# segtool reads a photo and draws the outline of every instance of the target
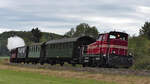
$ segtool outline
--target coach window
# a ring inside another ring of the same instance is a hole
[[[49,48],[52,48],[52,45],[50,43]]]
[[[61,48],[61,44],[59,42],[57,45],[58,50],[59,49]]]
[[[58,44],[57,44],[59,49],[61,49],[61,43],[60,43]]]
[[[55,46],[56,50],[58,47],[56,43]]]
[[[57,49],[60,49],[60,44],[58,44],[60,43],[56,44]]]
[[[65,46],[65,48],[68,48],[68,43],[66,41]]]
[[[36,46],[34,46],[34,52],[36,52]]]
[[[57,44],[55,44],[55,48],[57,48]]]
[[[49,48],[52,48],[52,46],[53,45],[49,44]]]
[[[38,52],[38,46],[36,46],[36,52]]]
[[[65,48],[66,43],[63,43],[63,47],[61,48]]]
[[[62,45],[62,48],[66,48],[66,43],[62,43],[63,47]]]
[[[53,44],[53,50],[55,48],[55,44]]]
[[[32,45],[31,50],[32,48],[32,52],[34,52],[34,47]]]
[[[61,43],[61,47],[62,49],[65,48],[65,43]]]
[[[63,49],[65,45],[65,43],[62,43],[62,47],[61,48]]]
[[[33,47],[33,53],[35,49],[33,45],[32,49]]]
[[[53,44],[53,48],[55,48],[55,44]]]
[[[34,52],[34,46],[32,46],[32,52]]]
[[[37,53],[39,50],[39,46],[37,46]]]
[[[54,48],[56,48],[56,44],[54,44]]]
[[[71,42],[67,43],[67,48],[70,48],[70,43]]]
[[[54,45],[50,44],[50,47],[53,48],[53,46]]]
[[[32,46],[32,50],[34,53],[34,46]]]
[[[71,48],[71,42],[68,43],[68,48]]]
[[[60,46],[62,50],[64,47],[64,43],[61,43]]]
[[[71,42],[70,46],[71,44],[71,49],[73,46],[73,42]]]
[[[67,43],[66,47],[69,48],[70,48],[70,43]]]
[[[35,46],[33,46],[33,52],[35,52]]]
[[[57,43],[59,44],[56,44],[58,49],[62,48],[61,47],[61,43]]]
[[[69,48],[69,43],[66,43],[65,47],[68,48]]]
[[[50,47],[53,48],[53,46],[54,45],[50,44]]]
[[[53,47],[56,48],[55,44],[54,43]]]
[[[36,52],[36,46],[34,46],[34,52]]]
[[[39,46],[37,46],[37,53],[39,49]]]
[[[51,44],[52,50],[54,47],[53,46],[55,45]]]
[[[37,53],[39,49],[39,46],[37,46]]]
[[[35,53],[37,50],[37,46],[35,46]]]
[[[36,52],[38,52],[38,46],[36,46]]]

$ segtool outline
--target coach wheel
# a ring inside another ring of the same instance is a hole
[[[54,63],[53,62],[50,63],[53,67]]]
[[[37,62],[34,63],[37,64]]]
[[[29,62],[26,63],[29,64]]]
[[[63,66],[64,64],[64,62],[60,63],[60,66]]]
[[[25,61],[22,63],[25,64]]]
[[[73,63],[72,66],[75,67],[77,65]]]
[[[41,65],[44,65],[44,62],[40,62]]]

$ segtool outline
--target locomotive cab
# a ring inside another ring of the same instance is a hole
[[[121,67],[128,67],[132,65],[132,56],[128,56],[128,34],[121,32],[110,32],[108,38],[108,47],[107,51],[108,49],[107,53],[108,51],[107,55],[108,57],[107,56],[108,60],[107,62],[110,66]]]
[[[110,32],[109,35],[108,39],[109,38],[108,40],[109,44],[109,49],[108,54],[114,54],[118,55],[125,56],[127,55],[128,43],[128,35],[126,33],[116,32]]]

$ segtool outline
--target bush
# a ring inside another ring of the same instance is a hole
[[[150,57],[144,57],[143,59],[139,59],[135,61],[135,63],[132,68],[135,69],[143,69],[150,70]]]
[[[150,69],[150,51],[149,53],[150,49],[150,39],[149,41],[146,37],[140,36],[138,37],[131,37],[129,40],[129,52],[133,52],[135,60],[135,63],[132,68],[137,69]]]

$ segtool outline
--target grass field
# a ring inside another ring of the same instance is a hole
[[[0,58],[0,84],[117,84],[113,82],[107,82],[102,80],[100,81],[101,80],[89,79],[84,79],[80,78],[72,77],[69,78],[70,73],[69,75],[68,73],[68,77],[64,77],[62,73],[62,76],[58,76],[53,74],[45,73],[45,71],[43,70],[39,70],[41,72],[36,71],[38,70],[32,69],[26,68],[22,68],[11,66],[9,66],[2,63],[5,61],[9,61],[7,60],[2,58],[1,60]]]
[[[62,77],[58,77],[52,76],[42,75],[37,73],[27,72],[21,72],[9,70],[0,70],[0,84],[116,84],[114,83],[109,83],[93,80],[85,80],[73,78],[67,78],[67,79]]]
[[[114,74],[116,75],[111,74],[97,73],[99,74],[84,72],[77,72],[66,70],[59,71],[61,70],[41,69],[43,68],[39,69],[31,68],[8,65],[7,65],[2,62],[9,61],[5,59],[6,60],[2,59],[0,65],[0,84],[150,84],[150,77],[146,76],[138,76],[128,75],[124,75]]]

